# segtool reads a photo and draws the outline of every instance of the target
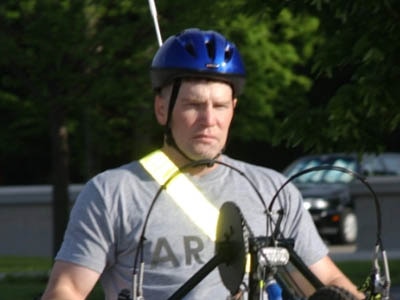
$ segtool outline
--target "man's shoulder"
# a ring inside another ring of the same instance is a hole
[[[126,163],[113,168],[106,169],[100,172],[93,177],[96,178],[106,178],[118,176],[118,177],[123,176],[121,177],[127,176],[131,176],[136,174],[140,172],[141,170],[140,164],[136,161],[132,161],[127,163]]]
[[[147,181],[148,177],[145,171],[141,166],[138,161],[131,161],[131,162],[124,164],[114,168],[107,169],[99,173],[94,176],[89,180],[89,184],[93,184],[98,187],[119,188],[125,184],[133,185],[142,181]]]
[[[146,189],[149,189],[148,184],[150,181],[148,176],[144,170],[136,160],[115,168],[104,170],[93,177],[88,181],[80,194],[80,198],[88,199],[92,199],[94,201],[99,201],[100,198],[104,203],[104,205],[112,207],[117,206],[117,201],[114,200],[119,198],[122,202],[125,199],[132,199],[131,195],[137,191],[142,191]]]

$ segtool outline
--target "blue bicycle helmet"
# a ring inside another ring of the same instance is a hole
[[[223,81],[229,83],[232,87],[235,95],[239,95],[243,88],[245,81],[245,71],[241,56],[235,45],[219,33],[215,31],[204,31],[192,28],[184,31],[167,39],[164,44],[160,47],[153,59],[151,67],[151,80],[153,89],[158,90],[164,86],[171,83],[176,79],[187,77],[192,77],[209,78]]]

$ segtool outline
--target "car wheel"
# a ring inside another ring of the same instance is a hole
[[[338,235],[337,237],[339,242],[345,244],[351,244],[356,242],[358,233],[358,224],[356,215],[352,210],[348,209],[342,213],[339,224],[339,230]]]

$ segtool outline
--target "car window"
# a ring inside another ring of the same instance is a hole
[[[385,153],[377,156],[373,155],[364,156],[362,166],[363,164],[363,171],[364,175],[380,175],[378,176],[387,175],[400,175],[400,155],[393,153]]]
[[[367,155],[363,157],[362,166],[363,171],[362,169],[364,175],[376,175],[380,174],[381,175],[385,174],[385,166],[384,166],[380,157],[373,155]]]
[[[347,173],[335,170],[329,170],[331,171],[327,171],[327,173],[325,181],[331,183],[339,182],[343,182],[345,183],[350,182],[353,178],[353,176]],[[338,167],[344,168],[353,172],[356,170],[356,161],[352,159],[338,159],[334,161],[332,165]]]
[[[386,170],[386,173],[389,175],[400,175],[400,154],[392,153],[381,154],[382,160],[382,162]]]
[[[341,167],[366,176],[400,176],[400,154],[387,152],[378,155],[372,154],[363,154],[361,164],[357,162],[357,155],[335,154],[325,154],[314,156],[306,156],[296,161],[286,168],[283,172],[288,178],[300,172],[310,168],[324,165]],[[293,180],[294,182],[301,183],[348,183],[354,179],[353,175],[333,170],[321,170],[307,173]]]
[[[284,170],[285,175],[289,177],[307,169],[314,167],[326,165],[327,166],[335,166],[347,169],[351,171],[356,171],[357,165],[356,159],[354,157],[346,156],[323,156],[319,157],[308,157],[300,160],[291,165],[285,172]],[[319,171],[314,171],[297,177],[294,181],[298,183],[348,183],[353,179],[352,175],[342,172],[335,170],[323,170]]]

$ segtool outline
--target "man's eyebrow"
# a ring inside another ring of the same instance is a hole
[[[182,101],[189,102],[202,102],[203,100],[199,97],[195,95],[186,95],[182,97]]]

